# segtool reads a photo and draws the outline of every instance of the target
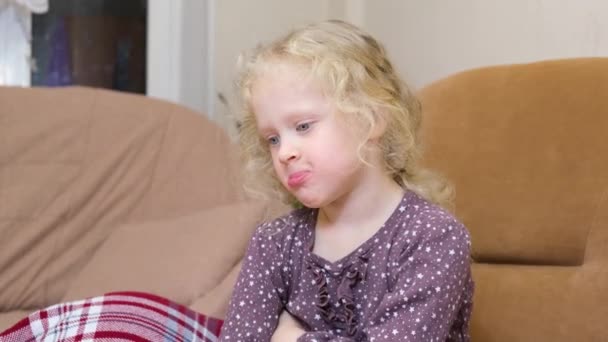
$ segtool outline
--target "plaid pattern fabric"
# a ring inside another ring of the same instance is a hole
[[[135,292],[115,292],[101,296],[78,301],[58,304],[36,312],[0,334],[0,342],[52,341],[57,342],[88,341],[192,341],[217,342],[223,321],[219,319],[211,318],[164,298],[145,293]]]

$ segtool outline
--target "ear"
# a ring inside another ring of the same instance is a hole
[[[370,133],[369,140],[372,141],[376,141],[380,139],[384,134],[387,128],[387,122],[384,113],[380,112],[376,112],[375,114],[376,118],[376,123],[374,127],[372,129]]]

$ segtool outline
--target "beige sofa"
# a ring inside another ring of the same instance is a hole
[[[234,146],[223,131],[199,114],[176,105],[140,96],[89,88],[26,89],[0,87],[0,332],[32,311],[58,302],[92,296],[115,290],[136,290],[156,293],[214,316],[223,316],[240,260],[251,232],[267,214],[266,205],[245,200],[240,190]]]
[[[0,88],[0,313],[0,330],[33,310],[62,301],[96,295],[113,290],[140,290],[163,295],[209,315],[223,317],[247,238],[258,221],[285,209],[245,200],[240,190],[234,147],[223,132],[200,115],[168,103],[132,95],[83,88],[49,89]],[[423,127],[427,163],[445,173],[457,185],[456,213],[472,232],[476,290],[471,332],[474,341],[608,341],[608,99],[608,59],[577,59],[471,70],[436,82],[419,92],[426,112]]]
[[[427,146],[427,163],[443,171],[457,185],[456,213],[471,230],[474,257],[473,274],[477,285],[471,327],[473,341],[608,341],[608,58],[590,58],[490,67],[464,72],[439,81],[425,88],[420,94],[425,110],[423,129]]]

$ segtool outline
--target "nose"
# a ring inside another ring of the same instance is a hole
[[[290,139],[282,139],[278,154],[279,160],[283,163],[288,163],[295,160],[299,159],[300,155],[299,149],[296,143]]]

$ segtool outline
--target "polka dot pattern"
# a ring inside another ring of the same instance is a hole
[[[382,227],[368,240],[342,259],[332,262],[312,253],[317,210],[305,208],[297,210],[285,216],[261,225],[253,236],[245,256],[243,267],[235,288],[221,336],[221,341],[269,341],[276,327],[280,313],[285,310],[298,319],[307,332],[297,341],[469,341],[468,328],[472,305],[473,285],[470,270],[470,239],[466,228],[449,213],[412,192],[407,192],[399,205]]]

